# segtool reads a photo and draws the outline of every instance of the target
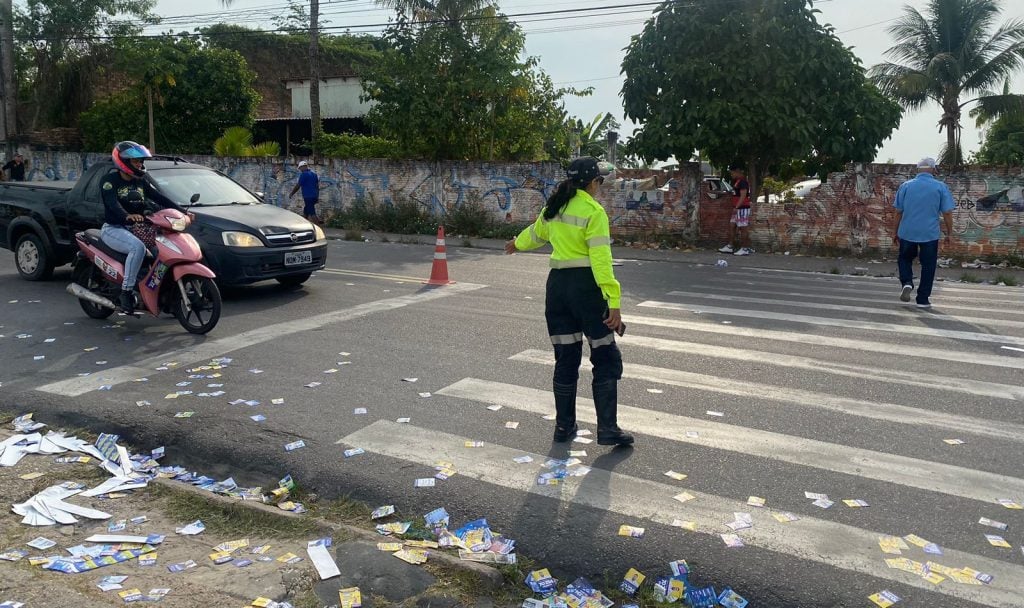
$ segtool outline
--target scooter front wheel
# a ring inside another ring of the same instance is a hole
[[[198,334],[206,334],[214,328],[219,320],[221,312],[221,294],[215,282],[210,278],[194,275],[185,275],[181,280],[172,310],[175,316],[184,329],[191,333]]]

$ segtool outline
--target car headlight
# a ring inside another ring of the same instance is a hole
[[[184,232],[187,228],[189,224],[188,220],[185,218],[177,218],[169,220],[169,224],[172,230],[179,232]]]
[[[319,226],[314,224],[314,230],[317,241],[327,239],[324,230]]]
[[[235,247],[259,247],[263,246],[262,241],[257,237],[249,233],[236,231],[226,231],[222,233],[222,238],[225,245]]]

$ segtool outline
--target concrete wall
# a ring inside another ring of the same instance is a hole
[[[854,165],[847,172],[831,174],[826,182],[800,203],[758,206],[754,211],[752,237],[756,249],[781,251],[790,250],[847,250],[857,253],[894,250],[892,242],[894,214],[892,202],[900,185],[917,174],[911,165]],[[974,167],[962,172],[936,175],[951,188],[955,199],[953,248],[943,252],[970,255],[1024,253],[1024,168],[997,168]]]
[[[464,203],[478,200],[500,220],[519,223],[532,221],[565,172],[555,163],[496,163],[389,161],[329,159],[314,167],[322,179],[321,210],[343,210],[362,198],[386,204],[408,199],[439,215]],[[836,173],[800,203],[755,206],[751,233],[755,248],[761,251],[849,251],[860,253],[891,250],[892,200],[900,184],[914,176],[914,167],[904,165],[854,165],[847,172]],[[609,212],[613,235],[625,240],[666,235],[682,236],[685,240],[719,244],[726,238],[732,201],[727,197],[714,198],[702,187],[700,166],[692,163],[669,175],[622,171],[619,179],[606,183],[600,198]],[[1024,168],[972,168],[960,173],[938,176],[950,186],[956,199],[954,251],[968,255],[1024,253]],[[254,191],[265,192],[268,203],[299,207],[302,202],[287,197],[298,175],[293,161],[192,157],[191,161],[215,167]],[[31,180],[76,179],[90,164],[107,155],[25,151]]]

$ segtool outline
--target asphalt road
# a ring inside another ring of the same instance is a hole
[[[1024,290],[956,284],[937,288],[932,312],[901,306],[892,281],[756,269],[758,258],[732,259],[729,269],[675,263],[626,261],[616,270],[624,288],[626,378],[620,383],[620,424],[639,436],[632,452],[574,443],[593,472],[555,487],[534,484],[544,458],[568,456],[551,442],[550,348],[542,321],[546,257],[466,249],[448,251],[454,287],[427,289],[416,280],[429,274],[432,249],[415,245],[331,242],[328,269],[297,291],[266,284],[227,291],[222,322],[207,338],[186,335],[172,318],[92,321],[64,291],[67,269],[45,284],[20,281],[8,253],[0,259],[0,411],[33,412],[43,421],[117,433],[143,448],[167,445],[168,459],[245,484],[269,484],[287,472],[323,496],[349,495],[373,504],[394,504],[411,519],[443,505],[458,523],[482,516],[565,582],[580,575],[617,580],[632,566],[653,577],[665,573],[669,560],[687,559],[698,583],[732,587],[758,607],[870,606],[867,596],[887,588],[903,598],[902,606],[1024,606],[1024,511],[1004,508],[998,498],[1024,503],[1024,413]],[[940,546],[940,556],[910,544],[901,557],[992,574],[990,584],[968,585],[948,579],[936,584],[886,565],[878,536],[913,534]],[[221,378],[189,381],[185,370],[218,356],[234,359]],[[414,489],[414,479],[430,477],[436,460],[455,462],[460,474],[432,488]],[[754,527],[736,532],[747,546],[729,549],[721,537],[737,511],[751,514]],[[582,373],[579,414],[584,428],[595,431],[588,372]],[[814,505],[804,492],[827,494],[835,504],[826,510]],[[622,524],[646,528],[643,539],[616,535]],[[1005,532],[978,524],[981,516],[1009,524]],[[1013,548],[993,547],[985,534],[1003,535]],[[301,439],[308,447],[285,453],[284,444]],[[361,446],[367,453],[345,459],[342,451]],[[678,520],[695,522],[697,532],[672,525]],[[259,400],[259,406],[229,405],[235,399]],[[863,499],[868,507],[850,508],[843,499]],[[689,476],[680,482],[663,475],[669,469]],[[749,497],[764,497],[766,507],[747,506]],[[784,512],[800,519],[784,523],[772,517]],[[511,458],[526,454],[535,462],[517,465]],[[684,504],[672,498],[684,491],[695,497]],[[218,390],[221,397],[197,397],[197,393]],[[195,411],[193,418],[173,418],[180,411]],[[167,399],[181,389],[194,394]]]

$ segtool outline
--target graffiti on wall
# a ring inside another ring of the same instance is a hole
[[[332,159],[314,167],[322,182],[321,205],[324,210],[344,210],[360,200],[388,205],[408,200],[440,216],[469,202],[479,202],[499,220],[520,223],[532,222],[565,173],[556,163],[506,163],[432,162]],[[845,172],[836,173],[800,202],[755,206],[751,234],[755,247],[764,250],[806,250],[830,248],[858,252],[892,250],[893,199],[899,186],[914,175],[913,166],[885,165],[853,165]],[[639,235],[675,235],[688,240],[722,241],[726,238],[731,204],[726,198],[713,199],[701,189],[701,173],[698,164],[685,165],[666,180],[664,174],[635,174],[607,182],[598,197],[609,213],[613,237],[627,239]],[[1024,252],[1024,169],[969,168],[966,172],[938,176],[950,186],[957,204],[954,214],[954,250],[972,255]],[[220,170],[251,190],[263,193],[267,203],[295,209],[302,203],[288,198],[299,174],[293,161],[207,157],[193,157],[188,160]],[[109,157],[104,154],[56,153],[25,150],[29,180],[76,180],[94,163]]]
[[[857,165],[844,173],[836,173],[801,202],[756,207],[752,236],[756,244],[767,249],[837,249],[861,252],[874,250],[891,251],[895,214],[892,206],[898,187],[915,175],[913,166],[873,165]],[[1024,169],[971,168],[965,172],[938,176],[949,186],[957,205],[954,211],[954,248],[956,252],[973,255],[1006,253],[1024,251]]]

